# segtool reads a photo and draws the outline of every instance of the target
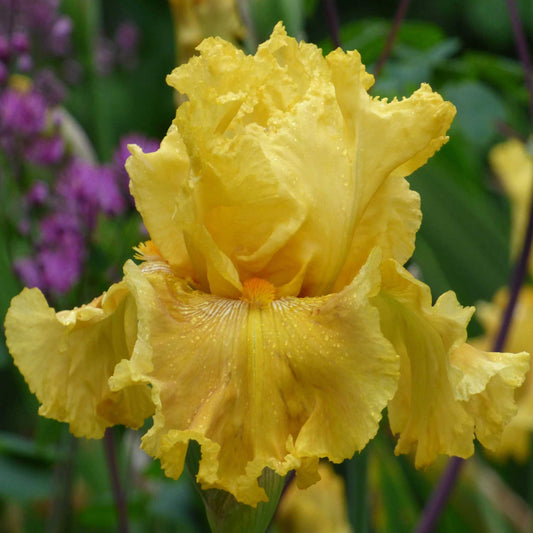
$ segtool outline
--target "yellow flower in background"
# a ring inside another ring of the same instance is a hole
[[[42,412],[85,430],[86,437],[98,437],[102,431],[78,420],[80,412],[67,406],[82,404],[93,394],[91,373],[63,394],[61,406],[51,409],[47,392],[55,384],[24,361],[41,356],[35,342],[60,355],[48,365],[69,358],[72,334],[77,334],[72,364],[81,369],[93,365],[92,349],[111,364],[99,367],[96,406],[110,394],[123,394],[129,401],[116,401],[113,418],[100,408],[100,426],[121,423],[137,426],[128,407],[141,405],[150,389],[154,423],[143,439],[143,449],[159,459],[168,477],[180,477],[189,440],[196,440],[203,449],[197,479],[204,489],[217,488],[230,492],[240,502],[254,506],[267,497],[256,481],[266,467],[281,475],[295,469],[300,489],[317,481],[320,457],[339,462],[361,450],[377,431],[382,411],[388,405],[391,428],[399,437],[396,453],[414,453],[417,466],[428,464],[440,454],[471,456],[474,433],[485,446],[496,447],[502,429],[515,412],[513,394],[528,368],[528,354],[491,354],[466,345],[466,326],[474,309],[461,307],[450,291],[433,303],[429,289],[401,266],[410,258],[421,217],[418,194],[410,190],[405,177],[422,165],[443,145],[456,109],[425,85],[405,100],[388,102],[368,95],[373,79],[365,70],[358,53],[336,50],[325,58],[317,47],[288,38],[281,23],[252,57],[219,38],[206,39],[199,47],[200,54],[168,76],[169,84],[186,96],[157,153],[145,154],[135,145],[127,165],[136,205],[153,240],[137,248],[141,263],[126,262],[124,280],[103,298],[111,301],[98,322],[88,321],[49,340],[47,328],[25,337],[25,327],[45,304],[38,290],[25,291],[14,299],[5,324],[10,353],[43,404]],[[64,365],[58,372],[63,387],[72,372]],[[82,413],[86,419],[99,413]]]
[[[236,0],[169,0],[175,30],[177,65],[184,63],[195,54],[195,48],[201,43],[204,38],[211,36],[218,36],[236,45],[244,38],[244,29],[241,23]]]
[[[533,158],[524,143],[517,139],[511,139],[497,145],[491,150],[489,156],[490,164],[499,178],[504,190],[511,202],[512,224],[512,236],[511,240],[513,255],[517,254],[524,239],[533,189]],[[533,257],[530,261],[530,270],[533,271]]]
[[[319,482],[304,490],[298,490],[295,484],[291,484],[285,494],[276,513],[275,526],[280,533],[350,533],[352,529],[349,523],[347,510],[344,481],[342,477],[337,475],[330,464],[321,462],[318,469],[321,478]]]
[[[513,456],[520,461],[526,461],[530,455],[531,445],[531,433],[533,429],[533,378],[529,371],[525,382],[516,395],[518,407],[517,415],[512,419],[503,432],[501,443],[495,451],[496,455],[503,457]],[[533,354],[533,287],[527,286],[521,290],[506,343],[506,347],[510,350],[525,350]],[[498,334],[502,316],[508,301],[508,290],[501,290],[496,295],[493,302],[489,303],[485,302],[478,304],[478,317],[485,329],[487,335],[478,341],[480,345],[488,346]]]
[[[517,139],[511,139],[494,147],[489,154],[490,162],[511,202],[512,231],[511,236],[512,252],[515,256],[519,252],[525,236],[533,190],[533,159],[526,145]],[[500,457],[513,456],[520,461],[525,461],[529,456],[531,448],[531,433],[533,429],[533,378],[530,371],[523,386],[517,392],[518,413],[504,430],[501,443],[495,451]],[[526,286],[521,289],[506,344],[509,350],[516,351],[525,350],[533,353],[533,287]],[[491,303],[483,302],[478,306],[478,317],[485,329],[486,335],[477,341],[477,345],[487,347],[492,343],[498,333],[504,311],[508,301],[508,290],[500,290]],[[533,260],[529,260],[529,272],[533,274]]]

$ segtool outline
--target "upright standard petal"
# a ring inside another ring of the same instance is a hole
[[[529,359],[527,353],[511,354],[494,354],[479,351],[465,344],[466,338],[466,326],[474,309],[461,307],[452,292],[444,293],[433,306],[429,288],[412,276],[396,262],[389,260],[382,265],[383,284],[379,296],[372,300],[380,312],[382,330],[400,354],[400,377],[398,390],[388,409],[390,425],[393,432],[400,435],[395,453],[415,452],[416,466],[428,465],[440,454],[468,457],[473,453],[474,431],[485,446],[494,447],[500,439],[503,429],[515,412],[513,397],[514,389],[521,384],[527,371]]]
[[[423,164],[447,139],[446,133],[456,109],[425,85],[408,99],[388,103],[367,94],[374,78],[365,71],[358,54],[336,51],[324,58],[318,47],[289,38],[281,25],[277,25],[270,39],[259,47],[255,56],[248,56],[220,38],[207,39],[199,46],[200,56],[174,70],[166,81],[190,99],[178,109],[173,127],[159,152],[152,154],[153,171],[141,173],[138,165],[129,164],[134,193],[138,183],[156,181],[150,196],[161,196],[159,203],[138,202],[148,227],[156,228],[151,220],[165,218],[172,222],[152,237],[166,258],[165,247],[160,244],[161,237],[172,232],[182,234],[201,290],[222,296],[237,297],[246,278],[259,277],[275,284],[280,295],[317,296],[339,291],[352,281],[374,247],[381,247],[383,255],[404,262],[413,253],[414,237],[420,223],[419,197],[402,178]],[[187,160],[189,167],[174,173],[156,164],[158,158],[166,161],[169,156]],[[171,181],[169,188],[158,186]],[[174,152],[167,150],[175,142]],[[164,178],[156,174],[166,170]]]
[[[398,375],[398,358],[390,344],[380,333],[378,312],[367,301],[379,290],[379,259],[375,254],[352,284],[340,293],[318,298],[283,297],[273,300],[266,281],[260,280],[244,294],[247,301],[226,299],[192,290],[181,281],[163,270],[144,275],[132,262],[126,266],[126,279],[139,307],[139,342],[130,361],[122,361],[110,383],[114,391],[135,383],[150,383],[156,410],[153,428],[143,438],[143,449],[160,460],[168,476],[177,478],[181,473],[189,439],[198,441],[203,449],[198,478],[203,488],[220,488],[233,494],[239,501],[254,506],[266,497],[256,481],[265,467],[283,475],[293,468],[297,471],[300,487],[315,481],[318,458],[325,456],[338,463],[361,449],[377,431],[382,409],[394,394]]]
[[[133,349],[137,336],[135,303],[123,282],[110,287],[109,291],[86,306],[69,311],[54,312],[38,289],[25,289],[13,299],[5,321],[7,344],[15,363],[25,378],[31,391],[35,393],[41,404],[39,415],[69,423],[71,432],[77,437],[101,438],[106,428],[116,424],[138,427],[154,412],[148,387],[141,384],[115,392],[109,390],[108,379],[113,373],[115,365],[122,359],[128,359]]]

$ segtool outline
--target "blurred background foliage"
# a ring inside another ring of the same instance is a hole
[[[510,221],[509,204],[487,162],[488,149],[511,134],[526,138],[529,132],[526,89],[521,68],[517,60],[504,0],[480,0],[436,2],[413,0],[391,54],[371,93],[388,97],[409,95],[424,81],[457,106],[458,113],[450,132],[450,142],[409,180],[422,197],[423,222],[410,268],[431,287],[435,296],[453,288],[464,306],[488,299],[510,279],[509,247]],[[59,11],[72,21],[71,45],[67,54],[79,70],[76,81],[69,83],[62,105],[91,142],[98,165],[110,164],[122,137],[133,132],[154,139],[162,139],[175,111],[174,95],[163,81],[175,65],[175,36],[169,6],[165,0],[61,0]],[[117,522],[102,443],[72,439],[63,425],[37,416],[38,404],[12,362],[2,339],[0,353],[0,531],[54,531],[103,532],[116,530]],[[409,458],[393,456],[393,440],[384,429],[362,454],[336,468],[345,480],[351,525],[359,531],[398,532],[411,531],[445,461],[425,471],[415,471]],[[529,503],[533,503],[533,463],[495,462],[481,452],[469,463],[439,525],[438,532],[518,532],[530,517]],[[208,531],[202,504],[187,474],[177,482],[164,478],[158,465],[138,450],[138,437],[133,431],[115,431],[121,475],[127,492],[131,531]],[[67,292],[51,294],[56,307],[79,305],[99,293],[121,274],[119,268],[143,236],[139,215],[132,208],[114,216],[100,215],[89,239],[81,277]],[[326,52],[332,49],[323,3],[318,0],[241,0],[252,26],[243,43],[250,50],[269,35],[276,21],[283,19],[290,34],[318,43]],[[383,49],[398,3],[394,0],[362,2],[337,1],[341,43],[345,49],[357,48],[371,73]],[[13,181],[13,160],[5,152],[0,154],[2,177],[2,231],[0,235],[0,316],[4,316],[10,300],[24,285],[12,266],[17,255],[31,254],[31,246],[16,229],[17,203],[22,196]],[[128,65],[105,64],[106,47],[125,21],[138,32],[138,46]],[[533,36],[533,2],[524,0],[518,3],[526,33]],[[19,162],[28,180],[55,178],[25,160]],[[471,327],[472,336],[482,332],[475,319]]]

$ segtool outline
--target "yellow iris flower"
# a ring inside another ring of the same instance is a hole
[[[318,469],[321,478],[319,482],[305,490],[298,490],[295,484],[291,484],[284,495],[276,512],[275,525],[279,533],[352,533],[353,529],[349,525],[344,482],[343,478],[336,474],[329,463],[321,462]]]
[[[315,45],[295,42],[278,23],[270,39],[251,57],[220,38],[208,38],[199,47],[200,54],[168,75],[168,83],[190,99],[180,107],[158,151],[146,155],[135,145],[127,164],[133,195],[152,240],[137,249],[142,264],[125,263],[123,281],[111,288],[103,298],[74,311],[54,313],[37,289],[25,290],[14,299],[6,319],[7,343],[16,363],[41,402],[41,414],[68,422],[74,434],[100,438],[105,427],[120,423],[136,427],[153,411],[153,424],[141,444],[150,455],[159,458],[167,475],[176,479],[181,474],[189,440],[196,440],[203,450],[197,478],[203,488],[218,488],[232,493],[238,501],[253,506],[267,498],[257,479],[266,467],[281,475],[295,469],[299,488],[317,481],[319,458],[340,462],[362,449],[377,432],[383,409],[388,406],[390,426],[399,437],[396,453],[414,453],[417,466],[428,464],[440,454],[471,456],[474,434],[486,446],[495,447],[503,427],[515,412],[513,394],[528,368],[528,354],[486,353],[466,344],[466,326],[474,309],[461,307],[451,291],[433,303],[429,288],[401,266],[410,258],[421,217],[419,195],[411,190],[404,177],[423,165],[444,143],[456,109],[424,84],[410,98],[388,102],[368,95],[374,77],[366,73],[358,53],[337,50],[324,57]]]
[[[512,230],[512,251],[515,256],[519,251],[525,235],[533,189],[533,157],[528,153],[526,145],[517,139],[511,139],[494,147],[489,154],[490,162],[511,202]],[[518,412],[505,429],[503,433],[501,443],[495,453],[501,457],[513,456],[520,461],[525,461],[529,457],[531,448],[531,433],[533,429],[533,375],[529,372],[523,385],[517,393]],[[506,344],[509,350],[526,350],[533,353],[533,286],[524,286],[521,290]],[[485,302],[479,305],[478,316],[486,331],[485,337],[479,340],[479,346],[488,346],[497,335],[502,316],[508,301],[508,290],[500,290],[491,303]],[[529,270],[533,275],[533,258],[529,264]]]
[[[178,65],[186,62],[195,53],[195,49],[204,38],[216,35],[236,45],[243,39],[245,31],[241,23],[236,0],[169,0],[170,8],[174,23],[177,59]]]

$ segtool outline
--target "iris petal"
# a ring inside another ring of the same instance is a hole
[[[188,441],[193,438],[203,446],[198,479],[204,488],[221,488],[230,492],[240,501],[253,505],[265,498],[256,480],[266,466],[283,475],[290,469],[296,469],[302,486],[316,480],[317,457],[325,457],[340,462],[362,448],[377,431],[382,409],[395,392],[398,370],[398,358],[390,344],[380,333],[378,312],[369,304],[369,298],[379,290],[379,256],[374,254],[367,265],[349,287],[337,294],[316,298],[283,297],[267,305],[255,305],[244,301],[227,299],[191,290],[178,279],[163,272],[144,275],[131,263],[126,266],[126,280],[138,301],[141,343],[130,361],[122,361],[111,381],[113,391],[138,382],[151,383],[156,411],[153,428],[143,437],[143,446],[148,453],[159,458],[168,476],[177,477],[181,472]]]
[[[5,321],[7,344],[16,364],[41,403],[39,413],[44,416],[69,423],[73,435],[94,438],[102,438],[105,428],[117,424],[139,427],[153,411],[149,390],[146,386],[138,385],[115,393],[109,389],[108,380],[120,360],[129,358],[136,340],[136,318],[135,304],[123,282],[111,287],[104,295],[88,305],[69,311],[56,312],[48,306],[44,297],[38,289],[25,289],[13,299]]]

